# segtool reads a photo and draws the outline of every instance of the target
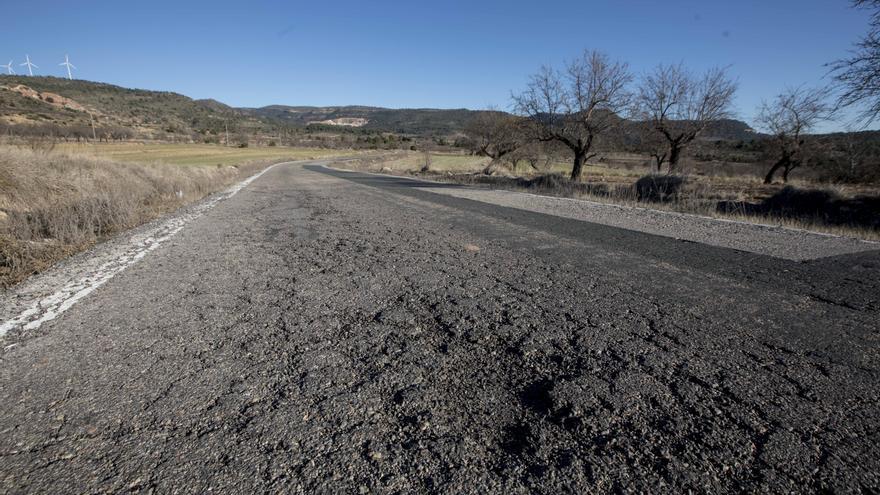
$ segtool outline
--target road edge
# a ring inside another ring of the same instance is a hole
[[[192,221],[202,216],[218,204],[232,197],[269,171],[281,165],[316,162],[314,160],[299,160],[274,163],[238,183],[145,224],[122,232],[114,237],[70,258],[65,259],[48,270],[30,277],[24,281],[0,293],[0,308],[13,308],[0,311],[0,342],[12,333],[36,330],[43,324],[56,318],[117,275],[136,263],[170,239]]]

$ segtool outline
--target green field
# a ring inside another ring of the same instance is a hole
[[[269,147],[236,148],[205,144],[151,144],[129,143],[109,143],[87,144],[66,143],[58,145],[57,150],[71,154],[109,158],[116,161],[135,163],[163,163],[179,165],[233,165],[256,160],[288,159],[298,160],[350,155],[355,152],[348,150],[335,150],[303,148]]]

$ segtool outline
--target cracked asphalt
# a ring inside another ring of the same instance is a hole
[[[812,492],[867,493],[880,491],[880,347],[878,343],[880,256],[877,251],[795,262],[427,192],[415,181],[326,169],[316,164],[279,166],[191,223],[160,247],[39,330],[7,335],[0,360],[0,493],[172,492],[307,493]]]

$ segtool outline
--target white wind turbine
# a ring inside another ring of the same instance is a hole
[[[77,69],[74,65],[69,62],[69,56],[65,54],[65,61],[62,63],[58,65],[62,66],[66,66],[67,71],[69,80],[72,80],[72,76],[71,69]]]
[[[7,72],[7,74],[12,75],[16,74],[13,68],[12,69],[13,63],[11,59],[8,64],[2,65],[0,65],[0,67],[5,68]]]
[[[27,66],[28,67],[28,71],[30,76],[33,76],[33,68],[39,68],[39,67],[32,63],[29,58],[29,55],[26,55],[26,62],[19,65],[23,66]]]

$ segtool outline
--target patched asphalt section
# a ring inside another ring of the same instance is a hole
[[[880,261],[870,252],[800,263],[435,194],[361,175],[283,165],[186,226],[176,236],[33,334],[19,334],[16,346],[0,354],[0,490],[7,492],[168,491],[538,493],[605,491],[680,492],[689,491],[876,491],[880,486],[878,304]]]
[[[568,218],[685,241],[694,242],[798,261],[880,250],[879,242],[790,228],[639,207],[601,203],[593,201],[548,196],[474,186],[449,187],[450,184],[407,177],[368,173],[362,173],[384,177],[393,181],[402,180],[424,191],[464,198],[506,207]]]
[[[880,274],[880,251],[874,250],[801,261],[781,259],[746,251],[726,248],[554,215],[515,208],[455,196],[455,193],[438,194],[438,186],[454,192],[468,187],[451,184],[444,185],[401,177],[337,170],[321,165],[305,165],[306,169],[376,188],[400,198],[411,198],[459,211],[464,221],[453,223],[452,228],[487,233],[490,224],[501,222],[490,234],[509,243],[517,243],[520,238],[507,232],[510,225],[526,229],[529,233],[548,235],[558,239],[568,239],[604,252],[635,255],[651,263],[679,266],[766,287],[770,290],[782,289],[799,292],[802,296],[841,305],[874,310],[880,309],[880,296],[877,292],[878,281],[875,274]],[[569,252],[548,250],[542,245],[526,240],[523,247],[538,255],[547,256],[550,261],[563,261]],[[577,263],[589,253],[575,251],[570,262]],[[485,219],[491,222],[476,223],[476,219]]]
[[[802,261],[862,252],[880,250],[880,243],[853,238],[782,227],[637,207],[606,204],[588,201],[558,198],[525,193],[479,188],[425,188],[429,191],[515,208],[580,220],[682,240],[739,250],[797,261]]]

